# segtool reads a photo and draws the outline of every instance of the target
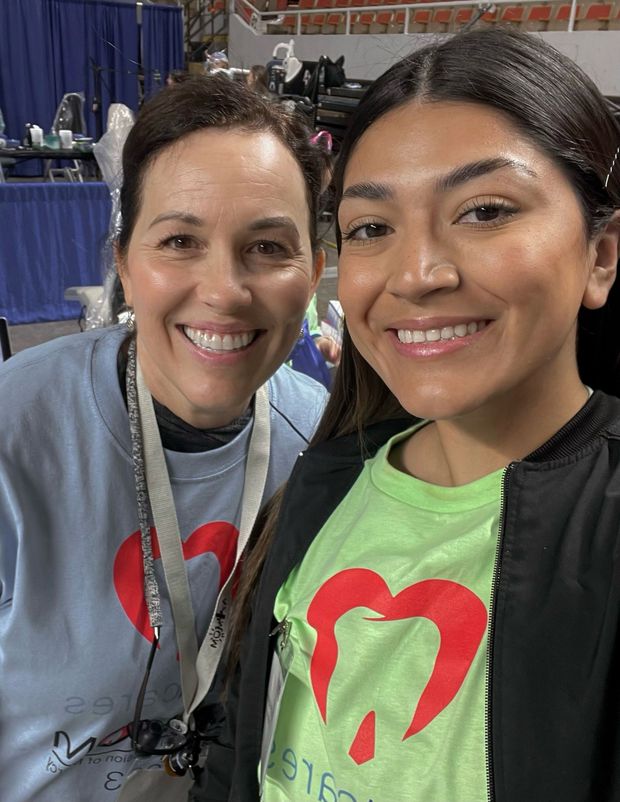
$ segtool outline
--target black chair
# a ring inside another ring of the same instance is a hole
[[[5,361],[11,357],[12,353],[9,335],[7,318],[0,317],[0,362]]]

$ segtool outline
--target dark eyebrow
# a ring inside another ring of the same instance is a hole
[[[393,190],[388,185],[370,182],[364,182],[352,185],[343,192],[341,200],[350,199],[359,199],[385,201],[392,200],[394,196]]]
[[[268,229],[286,228],[298,233],[298,229],[293,219],[287,216],[275,216],[273,217],[261,218],[250,223],[248,227],[249,231],[260,231]]]
[[[534,178],[538,178],[538,174],[523,162],[516,160],[500,157],[487,159],[474,162],[461,166],[444,176],[438,179],[435,186],[436,191],[448,191],[466,182],[495,171],[501,169],[508,167],[525,173]]]
[[[170,211],[156,216],[149,226],[149,229],[162,222],[170,220],[175,220],[189,225],[198,227],[202,225],[203,221],[199,218],[187,212],[175,211]]]

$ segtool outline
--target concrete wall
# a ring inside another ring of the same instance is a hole
[[[349,79],[374,79],[400,58],[438,36],[434,34],[419,34],[367,35],[309,35],[295,37],[295,55],[302,60],[316,60],[321,53],[334,59],[344,54],[346,74]],[[562,31],[538,34],[575,61],[595,82],[605,95],[620,96],[620,31],[588,32],[571,33]],[[289,41],[285,35],[257,35],[235,15],[231,15],[229,23],[229,57],[231,66],[248,67],[254,64],[263,64],[270,60],[276,43]]]

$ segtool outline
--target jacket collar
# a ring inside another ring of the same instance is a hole
[[[557,432],[547,441],[525,457],[526,461],[538,463],[552,461],[573,455],[592,442],[593,438],[603,436],[620,437],[620,399],[596,390],[583,407]],[[415,424],[417,419],[413,417],[388,420],[371,425],[364,429],[362,435],[349,434],[320,443],[308,449],[307,456],[321,460],[328,458],[343,462],[359,463],[371,456],[394,435]]]
[[[582,408],[554,435],[546,442],[525,458],[526,461],[538,463],[554,461],[579,453],[583,448],[592,443],[594,438],[603,436],[620,437],[620,399],[608,395],[597,390]]]

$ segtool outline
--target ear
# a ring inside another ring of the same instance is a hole
[[[344,65],[345,57],[346,56],[342,55],[335,61],[335,65],[341,67]]]
[[[130,280],[126,264],[126,260],[122,254],[117,241],[115,242],[113,248],[114,256],[114,260],[117,272],[123,288],[123,293],[127,306],[133,307],[131,287],[131,280]]]
[[[326,251],[322,248],[320,248],[315,252],[313,264],[314,273],[311,286],[310,298],[314,294],[324,271],[326,259]]]
[[[616,211],[603,230],[596,236],[592,245],[594,249],[594,264],[591,269],[582,300],[583,306],[589,309],[599,309],[605,305],[609,293],[616,279],[618,261],[620,257],[620,211]]]

